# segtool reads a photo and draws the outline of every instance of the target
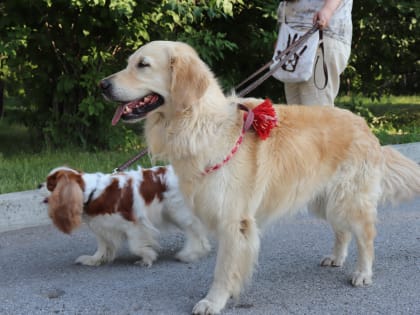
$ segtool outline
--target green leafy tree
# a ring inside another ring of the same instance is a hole
[[[132,141],[124,140],[137,138],[128,128],[110,128],[113,106],[104,102],[98,92],[97,83],[100,79],[120,69],[125,63],[127,56],[144,43],[156,39],[182,39],[197,47],[212,47],[209,51],[202,49],[204,59],[209,62],[222,58],[224,51],[235,47],[232,43],[224,39],[224,34],[210,31],[209,23],[214,20],[232,16],[233,6],[242,1],[204,1],[195,5],[196,1],[170,1],[82,0],[40,0],[34,1],[8,0],[0,4],[0,60],[2,64],[1,75],[6,84],[7,96],[11,98],[15,107],[20,109],[18,119],[27,124],[35,137],[52,147],[71,143],[92,148],[114,147],[132,145]]]
[[[191,44],[216,74],[227,93],[239,82],[269,61],[272,55],[277,32],[276,9],[279,1],[212,0],[163,0],[159,1],[111,0],[3,0],[0,5],[0,91],[4,85],[5,117],[25,123],[38,143],[51,147],[62,146],[70,144],[90,148],[114,148],[126,149],[138,146],[138,131],[123,125],[112,128],[110,122],[115,106],[104,101],[97,86],[99,80],[125,66],[127,57],[140,46],[152,40],[179,40]],[[350,64],[342,77],[342,93],[361,93],[377,98],[382,93],[418,93],[419,53],[420,29],[418,25],[420,6],[416,1],[366,0],[354,4],[353,11],[354,34]],[[281,82],[271,78],[251,94],[260,97],[267,96],[276,101],[282,101],[284,97]]]
[[[410,94],[418,92],[420,64],[419,54],[420,48],[419,42],[420,34],[419,20],[420,16],[420,5],[418,1],[372,0],[367,1],[355,2],[353,9],[353,22],[354,26],[352,52],[350,66],[345,73],[343,84],[347,84],[347,91],[360,92],[373,97],[378,97],[384,94],[392,93],[397,94]]]

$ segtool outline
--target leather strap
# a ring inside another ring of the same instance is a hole
[[[314,24],[311,29],[310,29],[296,41],[287,48],[278,54],[275,59],[278,60],[277,64],[273,67],[267,72],[255,81],[245,88],[237,93],[237,96],[242,97],[248,94],[260,85],[282,66],[287,62],[289,55],[292,55],[298,51],[304,44],[308,39],[311,36],[318,30],[318,24]],[[255,77],[255,76],[271,66],[275,62],[272,60],[259,69],[258,70],[235,87],[235,91],[237,89]]]
[[[113,174],[115,174],[123,171],[141,158],[148,153],[148,148],[145,148],[133,157],[113,170]]]
[[[313,76],[314,82],[315,87],[321,90],[325,89],[327,85],[329,80],[327,66],[325,60],[324,42],[323,39],[323,31],[319,29],[319,46],[321,50],[322,60],[323,69],[324,75],[324,79],[325,77],[324,83],[322,87],[319,87],[316,80],[316,70],[320,56],[318,54],[315,63]]]

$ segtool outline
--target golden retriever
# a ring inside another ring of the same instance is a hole
[[[238,295],[246,280],[250,278],[257,259],[260,243],[260,229],[275,218],[293,213],[305,205],[318,216],[325,219],[331,224],[335,234],[335,242],[332,253],[321,261],[321,266],[340,266],[344,263],[352,234],[356,239],[358,250],[358,261],[351,282],[355,287],[372,284],[372,265],[374,258],[375,224],[378,204],[384,201],[399,202],[420,193],[420,166],[389,147],[382,147],[361,117],[339,108],[276,105],[277,125],[266,140],[260,140],[254,131],[245,132],[242,143],[238,141],[244,122],[244,112],[238,109],[238,103],[253,108],[263,101],[256,99],[238,99],[234,96],[226,97],[210,69],[199,57],[195,50],[187,44],[167,41],[156,41],[145,45],[131,55],[126,68],[102,80],[99,85],[106,98],[123,104],[118,107],[113,119],[113,125],[120,119],[131,122],[145,119],[145,134],[150,151],[154,157],[167,160],[172,164],[179,178],[181,190],[198,216],[208,228],[214,231],[218,239],[218,250],[213,282],[208,294],[193,307],[193,314],[215,314],[222,310],[230,297]],[[205,172],[216,165],[220,167],[216,171]]]

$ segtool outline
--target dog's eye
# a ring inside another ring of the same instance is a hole
[[[138,69],[139,68],[142,68],[150,66],[151,65],[143,60],[141,61],[137,64]]]

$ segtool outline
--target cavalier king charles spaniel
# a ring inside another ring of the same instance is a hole
[[[175,226],[185,233],[185,245],[176,255],[177,259],[186,262],[191,262],[207,254],[210,250],[210,246],[205,228],[199,220],[186,205],[178,186],[178,180],[171,166],[163,166],[146,169],[131,170],[114,174],[92,173],[85,173],[66,167],[59,167],[52,170],[47,177],[46,182],[40,186],[48,191],[48,196],[45,201],[48,205],[48,213],[55,226],[63,232],[69,234],[84,221],[94,233],[97,239],[98,247],[94,255],[83,255],[77,258],[75,262],[85,265],[95,266],[113,261],[117,251],[122,242],[127,240],[129,249],[133,254],[142,257],[139,263],[150,267],[157,257],[158,241],[156,240],[160,229],[171,226]]]

